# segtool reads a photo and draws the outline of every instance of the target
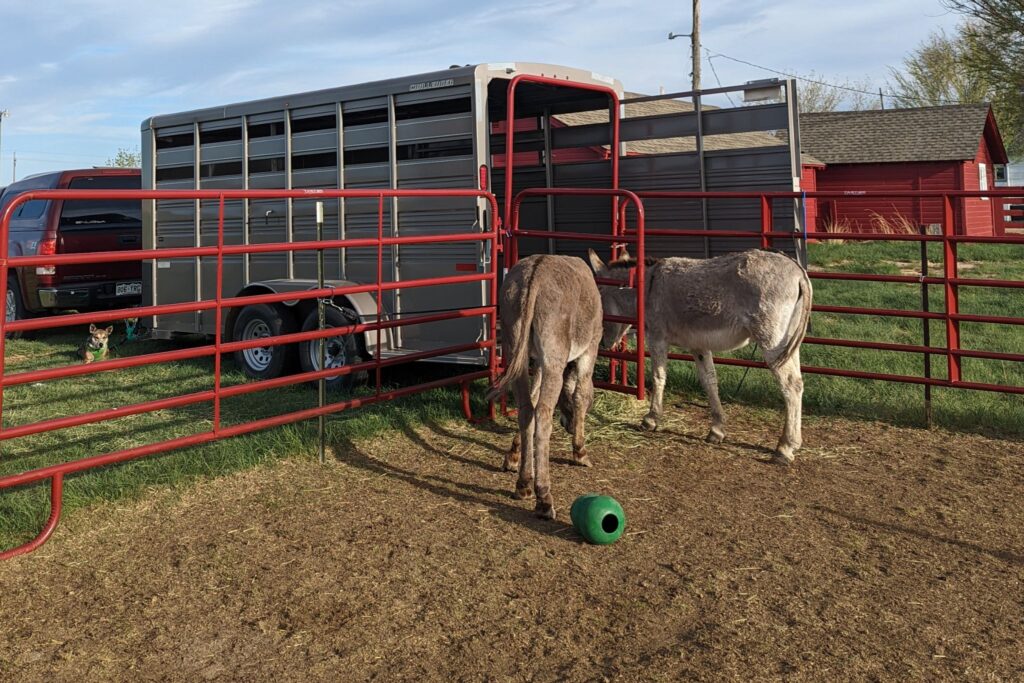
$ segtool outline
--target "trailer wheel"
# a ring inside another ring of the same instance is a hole
[[[236,341],[244,341],[273,336],[296,333],[296,324],[294,318],[288,310],[279,305],[255,304],[246,306],[242,309],[235,320],[232,338]],[[295,349],[293,344],[246,349],[235,352],[234,359],[248,377],[261,380],[275,378],[287,373],[294,364]]]
[[[367,355],[360,335],[348,333],[334,337],[328,337],[325,341],[325,350],[326,368],[331,369],[362,362]],[[299,343],[299,359],[302,372],[320,371],[319,339]],[[354,324],[360,320],[354,310],[344,308],[326,307],[325,312],[325,327],[342,327]],[[328,378],[326,384],[328,391],[348,391],[356,384],[364,382],[368,376],[367,372],[361,371]],[[318,312],[314,308],[306,318],[302,326],[302,332],[318,330]],[[313,387],[318,383],[312,382]]]

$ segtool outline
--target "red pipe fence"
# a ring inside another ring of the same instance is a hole
[[[36,549],[52,534],[60,517],[64,477],[81,471],[309,419],[449,385],[461,385],[463,410],[469,419],[469,383],[482,378],[493,380],[498,367],[495,353],[498,226],[485,231],[410,237],[384,237],[384,198],[474,198],[487,202],[493,217],[498,216],[495,195],[480,190],[409,190],[334,190],[112,191],[52,190],[27,192],[13,199],[0,218],[0,300],[5,300],[10,268],[163,259],[178,257],[217,256],[215,299],[8,322],[0,318],[0,441],[192,404],[213,402],[213,427],[204,432],[50,466],[0,478],[0,490],[51,480],[51,514],[41,533],[29,543],[0,553],[0,561]],[[148,200],[184,199],[218,201],[217,246],[9,257],[9,220],[20,205],[34,199],[48,200],[91,199]],[[217,322],[213,343],[196,347],[51,369],[9,373],[4,365],[6,332],[47,329],[119,319],[214,309]],[[3,389],[11,386],[208,356],[214,356],[214,386],[211,390],[6,428],[2,426]],[[261,244],[224,245],[224,209],[226,200],[259,198],[318,199],[378,199],[376,238]],[[241,297],[224,297],[223,287],[224,255],[304,251],[343,248],[376,248],[377,276],[376,283]],[[378,332],[378,353],[369,361],[222,388],[220,355],[228,352],[306,341],[365,331]],[[226,343],[222,337],[223,309],[252,304],[330,298],[361,292],[375,293],[377,308],[374,322]],[[221,425],[221,399],[363,371],[375,372],[375,392],[372,396],[359,397],[230,426]],[[383,248],[399,245],[454,243],[481,242],[490,253],[489,268],[481,273],[390,282],[382,281]],[[488,318],[488,336],[483,340],[384,359],[380,353],[379,332],[397,327],[477,316]],[[469,309],[386,320],[381,298],[385,291],[475,282],[487,283],[490,297],[486,305]],[[385,367],[479,349],[487,352],[487,368],[395,390],[381,390],[381,370]]]
[[[990,287],[1012,292],[1024,289],[1024,281],[961,277],[958,268],[958,246],[968,244],[1024,245],[1024,235],[969,236],[955,233],[955,207],[961,199],[986,196],[1002,201],[1019,195],[1019,190],[882,192],[852,193],[865,198],[917,197],[942,199],[945,208],[941,234],[873,234],[777,231],[773,227],[774,200],[805,201],[851,195],[837,192],[631,192],[617,189],[537,188],[511,196],[512,155],[508,155],[506,186],[509,220],[506,249],[501,249],[497,200],[493,194],[479,190],[396,190],[36,191],[17,196],[0,217],[0,300],[5,300],[10,268],[207,256],[217,258],[217,287],[214,299],[7,322],[0,319],[0,441],[198,403],[213,403],[213,424],[208,431],[0,477],[0,490],[50,480],[51,513],[41,533],[29,543],[0,553],[1,560],[31,551],[47,540],[59,521],[64,477],[89,469],[210,442],[450,385],[461,385],[463,410],[469,418],[469,382],[496,378],[497,254],[504,250],[504,266],[511,267],[518,257],[517,239],[528,237],[636,246],[638,265],[631,285],[638,291],[637,317],[613,319],[635,325],[637,348],[603,353],[612,361],[610,381],[598,385],[644,398],[644,262],[646,237],[759,239],[763,249],[780,240],[898,241],[942,245],[942,272],[937,274],[893,275],[808,271],[817,280],[906,284],[941,287],[942,311],[928,311],[926,296],[921,310],[815,305],[815,313],[919,319],[925,323],[925,342],[919,345],[808,336],[806,344],[917,354],[946,359],[946,378],[912,376],[857,369],[803,366],[806,373],[914,384],[923,386],[1024,394],[1024,386],[964,380],[962,358],[1024,362],[1024,354],[961,347],[960,323],[1024,325],[1024,318],[961,313],[959,292],[966,287]],[[34,199],[181,199],[219,202],[217,246],[133,251],[10,257],[9,220],[19,205]],[[4,361],[6,332],[48,329],[128,318],[207,310],[214,310],[218,323],[212,344],[53,369],[8,373]],[[220,355],[245,349],[295,343],[353,333],[382,332],[396,327],[468,317],[486,317],[488,334],[482,340],[385,359],[379,351],[371,361],[222,388]],[[3,390],[12,386],[208,356],[214,356],[214,389],[6,428],[2,426]],[[224,244],[224,201],[249,198],[329,199],[376,198],[378,203],[377,237],[266,244]],[[309,251],[342,248],[376,248],[377,280],[373,283],[242,297],[225,296],[222,285],[225,255]],[[374,293],[378,304],[375,321],[251,340],[225,342],[222,333],[223,310],[251,304],[329,298],[359,292]],[[223,426],[220,413],[222,399],[366,370],[375,372],[375,393],[235,425]],[[488,204],[493,225],[486,231],[412,237],[384,237],[385,198],[473,197]],[[393,282],[382,281],[383,248],[391,246],[479,241],[490,254],[485,272]],[[755,200],[760,206],[760,231],[693,230],[645,227],[645,205],[666,200],[717,200]],[[519,224],[520,206],[525,197],[567,195],[603,198],[611,203],[611,234],[522,229]],[[384,291],[472,282],[486,283],[490,293],[486,304],[462,310],[387,319],[381,303]],[[472,350],[484,350],[488,367],[400,389],[382,390],[380,372],[385,367]],[[926,336],[929,321],[942,321],[945,342],[933,345]],[[716,363],[763,368],[763,363],[734,358],[717,358]],[[635,362],[636,386],[629,386],[627,367]],[[631,206],[637,218],[627,226],[627,211]],[[671,354],[672,359],[692,359],[688,354]]]

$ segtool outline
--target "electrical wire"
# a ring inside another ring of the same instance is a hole
[[[719,87],[723,87],[723,85],[712,60],[710,50],[704,48],[707,58],[708,63]],[[731,106],[735,108],[736,106],[728,92],[724,93]]]
[[[730,56],[722,53],[711,54],[710,50],[707,50],[708,63],[713,65],[713,58],[721,58],[787,77],[836,89],[872,96],[881,96],[892,100],[915,103],[919,99],[882,92],[873,92],[827,82],[775,69]],[[943,105],[954,105],[965,104],[964,102],[953,100],[942,100],[937,103]]]

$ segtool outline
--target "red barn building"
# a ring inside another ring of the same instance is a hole
[[[804,189],[825,191],[974,190],[994,188],[994,165],[1007,163],[1007,155],[990,106],[981,104],[870,111],[812,113],[800,115],[801,150],[824,163],[826,167],[815,169],[815,187],[810,186],[807,165],[804,170]],[[941,224],[943,207],[941,199],[858,198],[854,197],[808,202],[808,224],[819,230],[842,232],[917,232],[921,227]],[[993,203],[987,199],[964,199],[956,208],[956,232],[962,234],[993,235]]]

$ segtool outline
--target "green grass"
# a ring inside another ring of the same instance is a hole
[[[166,453],[73,475],[65,481],[64,515],[95,503],[134,499],[154,487],[181,487],[198,478],[222,475],[276,459],[295,456],[316,457],[316,421],[307,421],[200,446]],[[10,388],[4,392],[3,416],[6,427],[212,389],[213,358],[191,361],[142,367]],[[212,426],[212,403],[199,404],[0,442],[0,476],[211,430]],[[330,416],[328,426],[332,440],[365,438],[415,422],[446,422],[462,414],[458,387],[435,390],[392,403],[371,406]],[[0,491],[0,550],[29,540],[40,529],[48,513],[49,482]],[[316,388],[300,385],[227,399],[222,403],[222,424],[226,426],[316,406]],[[7,372],[15,372],[80,363],[74,352],[84,336],[63,334],[7,341]],[[186,346],[191,342],[142,341],[121,348],[118,356],[158,352]],[[247,381],[231,360],[224,359],[224,387]],[[416,369],[418,379],[435,379],[443,366],[425,366]],[[387,386],[399,386],[398,377],[385,375]],[[476,410],[482,410],[481,391],[474,392]],[[355,394],[369,395],[373,392],[364,387]],[[328,394],[328,401],[348,397]]]
[[[65,486],[65,515],[98,502],[135,499],[154,487],[182,487],[200,477],[218,476],[284,457],[315,457],[316,422],[306,422],[104,468],[69,478]],[[4,392],[3,415],[5,427],[211,389],[213,358],[111,372],[12,388]],[[209,430],[212,424],[212,405],[198,405],[0,442],[0,476]],[[835,415],[884,420],[898,424],[923,424],[925,391],[921,386],[810,375],[805,376],[805,412],[810,415]],[[441,423],[460,417],[458,389],[441,389],[390,403],[342,413],[330,419],[331,440],[364,438],[424,421]],[[945,427],[1016,437],[1024,436],[1024,397],[986,392],[934,389],[933,398],[934,423]],[[911,243],[811,244],[811,269],[893,274],[920,272],[920,246]],[[922,344],[922,323],[918,320],[815,313],[812,322],[812,336]],[[817,304],[921,310],[921,286],[815,280],[815,300]],[[45,483],[0,492],[0,547],[7,548],[30,539],[44,523],[48,508],[48,487]],[[804,364],[921,376],[925,367],[921,355],[807,345],[802,350]],[[222,411],[225,426],[316,405],[316,391],[303,385],[225,400]],[[66,334],[8,341],[6,361],[9,372],[76,364],[75,350],[84,336]],[[960,250],[962,276],[1024,279],[1024,247],[996,245],[963,245]],[[756,406],[782,407],[778,389],[769,372],[718,365],[722,400]],[[960,303],[961,312],[1024,317],[1024,290],[962,288]],[[1024,326],[962,325],[963,347],[1024,353]],[[1024,386],[1024,365],[965,358],[962,371],[964,380]],[[701,392],[691,364],[677,363],[670,366],[668,390],[693,397]],[[146,341],[121,348],[120,355],[163,351],[192,343]],[[224,360],[224,385],[246,381],[231,361]],[[929,287],[929,309],[943,311],[942,287]],[[932,345],[941,346],[946,338],[942,322],[931,323]],[[941,274],[940,246],[930,245],[931,274]],[[932,358],[932,375],[946,377],[945,358]],[[415,374],[436,376],[438,366],[417,369]],[[732,354],[750,358],[751,347]],[[392,386],[399,380],[397,373],[387,379]]]

